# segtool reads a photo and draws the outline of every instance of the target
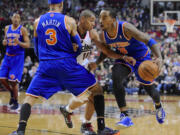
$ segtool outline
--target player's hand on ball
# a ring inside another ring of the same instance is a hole
[[[97,64],[94,62],[90,63],[89,62],[88,67],[89,71],[93,71],[97,68]]]
[[[159,74],[160,74],[163,66],[163,62],[162,58],[156,58],[153,60],[154,62],[155,63],[158,65]]]
[[[7,44],[7,40],[5,38],[3,41],[3,45],[6,46]]]
[[[77,52],[78,48],[78,45],[76,43],[72,43],[74,52]]]
[[[136,61],[133,57],[125,56],[124,55],[123,59],[130,64],[134,66],[136,63]]]

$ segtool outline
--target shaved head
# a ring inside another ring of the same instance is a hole
[[[80,19],[82,17],[88,18],[89,17],[95,17],[95,15],[92,11],[88,10],[83,10],[80,15]]]

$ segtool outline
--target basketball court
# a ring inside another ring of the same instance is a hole
[[[127,128],[121,128],[116,126],[115,123],[119,121],[120,112],[113,94],[105,94],[105,107],[106,125],[111,128],[120,130],[121,135],[180,135],[180,96],[161,96],[162,103],[164,108],[166,112],[166,118],[165,123],[159,124],[156,120],[155,109],[152,100],[148,95],[140,96],[136,94],[132,95],[127,95],[126,97],[128,109],[128,112],[134,123],[134,126]],[[27,125],[26,135],[81,135],[80,131],[80,127],[84,117],[84,106],[81,107],[75,110],[72,118],[74,126],[72,129],[67,128],[63,117],[59,110],[59,106],[68,104],[69,100],[72,96],[68,93],[58,93],[48,100],[43,99],[39,99],[37,103],[33,106],[31,115]],[[180,27],[180,0],[150,0],[150,23],[152,26],[158,26],[165,29],[168,34],[173,32],[176,27]],[[17,129],[19,118],[19,111],[11,111],[8,106],[9,98],[9,92],[0,92],[0,135],[7,135],[13,131]],[[25,93],[21,92],[19,94],[19,102],[22,106],[23,101],[25,98]],[[96,120],[96,114],[94,113],[92,120],[93,126],[96,132],[97,131]],[[174,7],[172,8],[160,8],[162,7],[168,7]],[[160,9],[162,10],[156,10]]]
[[[161,125],[157,123],[155,116],[155,111],[153,106],[152,101],[149,96],[144,96],[132,95],[126,97],[129,109],[129,113],[135,125],[129,128],[120,128],[115,126],[115,123],[118,122],[119,114],[119,110],[116,103],[114,96],[110,94],[105,94],[106,105],[106,110],[105,108],[106,115],[106,122],[107,126],[117,129],[121,130],[121,135],[180,135],[180,127],[179,129],[180,121],[180,97],[176,96],[163,96],[161,97],[163,105],[167,114],[165,123]],[[29,120],[27,128],[26,135],[80,135],[80,129],[81,123],[83,119],[84,113],[84,106],[76,110],[72,118],[74,124],[74,128],[70,129],[66,127],[63,116],[60,113],[59,109],[59,105],[63,105],[67,104],[71,96],[70,94],[66,93],[59,93],[55,95],[49,100],[47,102],[45,99],[39,100],[37,104],[32,108],[32,114]],[[10,111],[7,106],[9,97],[9,92],[1,92],[0,97],[0,101],[1,105],[0,108],[0,135],[7,135],[16,129],[18,120],[18,113]],[[96,130],[96,117],[95,113],[92,119],[93,125]],[[25,93],[20,93],[20,103],[22,104],[23,100],[25,96]]]

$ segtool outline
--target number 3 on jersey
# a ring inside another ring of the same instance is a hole
[[[46,43],[49,45],[55,45],[57,42],[56,30],[52,29],[47,29],[45,33],[45,34],[50,36],[50,38],[48,39],[46,39]]]

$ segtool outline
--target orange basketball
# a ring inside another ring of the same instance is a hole
[[[148,81],[152,81],[156,78],[157,78],[159,74],[158,65],[152,61],[148,60],[143,62],[142,62],[139,67],[138,70],[139,75],[143,80]]]

